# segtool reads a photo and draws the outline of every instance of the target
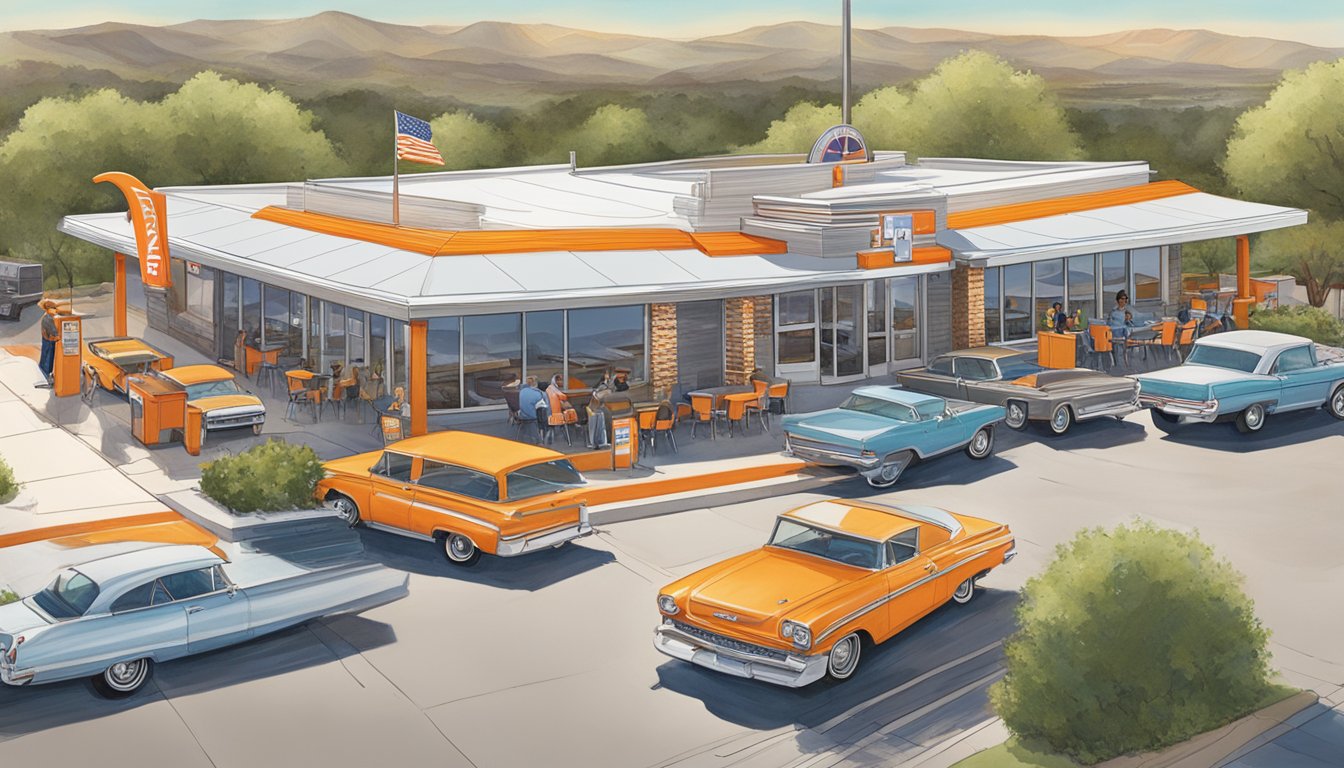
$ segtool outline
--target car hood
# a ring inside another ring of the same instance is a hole
[[[330,474],[343,474],[365,476],[369,474],[370,468],[376,464],[381,455],[381,451],[374,451],[331,460],[324,462],[323,467]]]
[[[190,401],[190,404],[195,405],[203,411],[209,411],[230,408],[236,408],[253,407],[259,410],[264,410],[264,406],[256,396],[241,395],[220,395],[202,398]]]
[[[26,601],[20,600],[0,607],[0,635],[6,635],[13,636],[35,628],[47,626],[50,622],[44,617],[28,606]],[[7,649],[10,641],[0,636],[0,641]]]
[[[823,411],[784,418],[784,430],[806,436],[839,437],[860,443],[885,431],[901,423],[877,415],[842,409],[831,409]]]
[[[691,617],[707,625],[723,625],[745,627],[767,627],[788,612],[793,612],[808,601],[840,586],[868,575],[868,571],[803,554],[767,547],[719,564],[689,595],[689,612]]]

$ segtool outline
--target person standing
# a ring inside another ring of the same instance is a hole
[[[51,380],[54,368],[55,347],[59,336],[58,326],[55,319],[58,305],[56,301],[50,299],[46,299],[41,302],[41,306],[44,312],[40,322],[41,338],[41,350],[39,360],[39,367],[47,381]]]
[[[1116,293],[1116,304],[1109,314],[1108,322],[1114,338],[1128,338],[1132,323],[1132,312],[1129,307],[1129,297],[1126,291],[1122,289]]]
[[[608,447],[609,443],[607,435],[609,412],[605,404],[606,398],[612,393],[610,372],[604,372],[600,380],[593,388],[590,400],[587,405],[588,421],[587,446],[592,449],[599,449]]]

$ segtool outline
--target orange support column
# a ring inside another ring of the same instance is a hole
[[[113,336],[122,337],[127,335],[127,289],[125,273],[125,254],[115,252],[114,297],[113,324],[114,322]]]
[[[417,436],[427,434],[427,320],[412,320],[409,324],[410,337],[408,346],[409,386],[408,398],[410,409],[410,436]]]
[[[1252,299],[1250,276],[1250,253],[1248,236],[1242,235],[1236,238],[1237,299]]]

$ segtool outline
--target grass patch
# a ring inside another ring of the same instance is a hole
[[[21,484],[16,479],[11,467],[5,462],[3,458],[0,458],[0,504],[10,503],[17,494]]]
[[[1021,741],[1016,737],[1010,737],[1006,742],[975,754],[956,763],[953,768],[1080,768],[1080,764],[1066,757],[1049,753],[1044,747],[1033,743]]]

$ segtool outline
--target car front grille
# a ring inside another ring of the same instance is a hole
[[[783,651],[738,640],[674,620],[673,625],[677,630],[709,644],[744,654],[757,656],[781,662],[787,660],[788,654]]]
[[[264,422],[264,413],[253,413],[214,418],[207,417],[207,427],[213,429],[224,429],[236,427],[249,426]]]

